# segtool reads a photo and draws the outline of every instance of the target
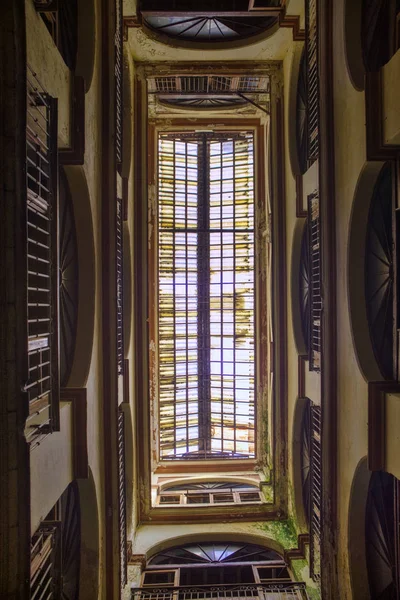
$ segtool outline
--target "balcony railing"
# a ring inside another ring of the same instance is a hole
[[[310,572],[311,576],[314,581],[320,581],[321,573],[321,520],[322,498],[322,462],[321,439],[321,407],[311,404],[310,409],[310,432],[311,436],[310,443],[310,513]]]
[[[304,582],[288,582],[270,581],[272,582],[258,584],[226,585],[221,585],[166,587],[155,587],[133,588],[131,594],[131,600],[244,600],[248,599],[271,600],[287,600],[291,599],[308,600],[309,598]]]
[[[318,190],[308,196],[308,222],[309,244],[309,257],[310,265],[309,269],[310,275],[310,308],[311,316],[310,331],[309,358],[310,370],[319,371],[321,363],[321,327],[322,307],[321,284],[321,264],[320,241],[320,224],[319,195]]]
[[[121,199],[117,197],[116,214],[116,289],[117,311],[117,361],[118,375],[122,375],[123,373],[124,350],[123,339],[123,226],[122,203]]]
[[[124,422],[124,413],[120,410],[118,413],[118,460],[119,508],[119,530],[120,552],[120,575],[121,589],[126,585],[127,581],[127,534],[126,511],[126,490],[125,467],[125,445]]]
[[[51,97],[44,91],[33,72],[28,69],[27,82],[27,195],[26,218],[27,243],[27,343],[29,376],[25,388],[29,402],[29,415],[27,423],[30,433],[28,438],[35,433],[57,429],[59,425],[58,315],[58,274],[57,177],[57,100]]]
[[[319,157],[319,88],[318,65],[318,15],[317,10],[318,0],[306,0],[306,42],[307,64],[307,114],[308,136],[308,160],[313,162]]]
[[[60,526],[56,523],[47,523],[43,522],[40,528],[34,535],[32,539],[31,552],[30,600],[49,600],[57,597],[60,590],[60,567],[59,563],[60,547]]]
[[[115,4],[116,10],[115,50],[115,101],[116,105],[115,109],[116,121],[116,160],[117,164],[122,164],[123,126],[123,45],[122,22],[122,0],[116,0]]]

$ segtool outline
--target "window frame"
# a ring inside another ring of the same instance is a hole
[[[149,128],[148,174],[149,192],[148,221],[149,225],[148,246],[148,266],[149,270],[148,287],[149,302],[148,311],[149,351],[149,387],[151,422],[151,454],[152,470],[193,472],[193,467],[203,470],[206,465],[212,463],[214,471],[225,471],[229,463],[234,464],[235,471],[251,468],[262,456],[263,430],[262,423],[268,401],[268,387],[270,378],[267,367],[268,363],[267,357],[270,350],[270,339],[267,313],[259,308],[265,306],[269,296],[266,286],[262,284],[266,279],[270,258],[265,242],[265,233],[267,229],[267,213],[269,200],[265,182],[267,147],[265,124],[258,119],[213,119],[213,126],[209,125],[209,119],[197,119],[195,126],[186,119],[175,119],[167,126],[163,123],[153,123]],[[255,403],[255,458],[191,459],[161,459],[159,448],[160,433],[159,429],[158,374],[159,370],[158,355],[158,141],[160,133],[174,133],[191,132],[198,127],[219,133],[252,132],[254,141],[254,217],[254,243],[255,249],[254,272],[254,294],[255,313],[254,317],[255,363],[254,385]]]

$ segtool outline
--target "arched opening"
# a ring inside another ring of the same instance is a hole
[[[300,61],[297,83],[296,98],[296,138],[297,162],[300,174],[304,174],[307,170],[308,166],[308,115],[307,80],[307,56],[304,48]]]
[[[297,219],[293,235],[292,250],[291,283],[292,317],[294,337],[297,351],[301,356],[309,353],[310,323],[310,272],[308,228],[306,219]]]
[[[123,319],[124,327],[123,335],[124,341],[124,351],[125,357],[126,359],[129,353],[131,340],[132,321],[132,267],[131,256],[130,235],[127,223],[123,223],[123,311],[124,321]]]
[[[79,598],[96,598],[98,594],[99,584],[99,521],[99,517],[96,488],[92,472],[89,466],[89,477],[85,480],[82,479],[77,481],[80,503],[81,525],[81,568],[79,590]]]
[[[365,548],[365,532],[366,502],[370,477],[371,473],[368,469],[367,462],[367,458],[363,458],[358,464],[354,476],[351,488],[350,497],[348,521],[348,535],[349,563],[352,589],[354,598],[368,598],[369,596]]]
[[[85,93],[89,91],[92,82],[95,62],[96,40],[96,25],[95,0],[79,0],[78,5],[78,19],[77,40],[76,75],[84,77],[85,83]]]
[[[345,0],[344,5],[344,40],[346,64],[350,79],[354,87],[359,91],[364,90],[364,79],[365,69],[363,59],[361,39],[362,34],[361,30],[362,10],[363,0]]]
[[[363,375],[367,381],[377,381],[383,378],[375,356],[371,340],[367,311],[367,306],[365,294],[366,286],[366,247],[368,220],[371,214],[370,209],[372,193],[377,182],[383,163],[379,162],[372,162],[365,165],[359,177],[355,191],[349,231],[348,260],[348,290],[350,321],[356,357]]]
[[[73,213],[76,232],[76,236],[78,263],[78,284],[79,294],[76,318],[77,322],[75,347],[73,359],[65,385],[69,387],[85,387],[89,371],[92,354],[94,327],[96,287],[95,280],[95,260],[93,226],[89,192],[83,167],[69,166],[64,168],[73,207]]]
[[[389,61],[398,49],[397,31],[400,11],[400,4],[399,0],[362,0],[361,28],[362,52],[365,67],[367,71],[377,71]]]
[[[296,403],[293,426],[293,458],[292,467],[294,487],[296,514],[299,525],[302,532],[309,532],[309,501],[304,502],[304,498],[309,480],[309,446],[307,434],[307,429],[309,402],[308,398],[298,398]]]

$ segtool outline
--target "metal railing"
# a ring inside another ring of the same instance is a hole
[[[314,581],[320,581],[321,575],[321,520],[322,498],[322,460],[321,437],[321,407],[311,404],[310,409],[310,490],[311,497],[310,502],[310,575]]]
[[[48,600],[58,597],[58,593],[60,589],[60,567],[59,563],[60,545],[60,529],[59,524],[43,522],[39,529],[32,538],[31,549],[30,600]]]
[[[256,584],[206,585],[202,586],[158,587],[151,587],[133,588],[131,592],[131,600],[244,600],[248,599],[271,600],[287,600],[291,599],[308,600],[308,596],[305,583],[301,582],[281,582],[277,580],[266,583]]]
[[[318,0],[306,0],[306,44],[307,66],[307,115],[308,137],[308,160],[313,162],[319,157],[319,88],[318,65],[318,14],[317,10]]]
[[[322,307],[321,282],[321,262],[320,239],[320,223],[319,194],[317,190],[308,196],[308,220],[310,275],[310,338],[309,351],[310,355],[309,360],[310,366],[310,370],[320,371],[321,361],[321,329]]]
[[[124,422],[124,413],[119,409],[118,416],[118,465],[119,519],[120,562],[120,575],[121,589],[127,584],[127,535],[126,512],[126,492],[125,469],[125,445]]]
[[[57,198],[57,100],[51,97],[45,92],[32,71],[28,67],[27,82],[27,195],[26,218],[27,243],[27,344],[29,377],[25,387],[29,402],[29,415],[27,424],[31,433],[28,438],[35,433],[57,429],[59,425],[59,380],[58,357],[58,221]]]
[[[122,203],[121,199],[117,197],[116,214],[116,277],[117,323],[117,363],[118,375],[122,375],[123,373],[124,352],[123,335],[123,226]]]
[[[122,0],[116,0],[115,4],[116,12],[115,48],[115,95],[116,137],[116,160],[117,164],[122,164],[123,130],[123,44],[122,21]]]

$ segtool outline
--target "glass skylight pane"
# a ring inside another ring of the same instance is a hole
[[[254,166],[252,134],[231,135],[227,133],[225,139],[203,134],[189,136],[184,134],[159,135],[159,177],[158,190],[159,212],[159,255],[158,270],[159,308],[159,352],[160,458],[166,458],[255,457],[254,429],[255,425],[254,384]]]

